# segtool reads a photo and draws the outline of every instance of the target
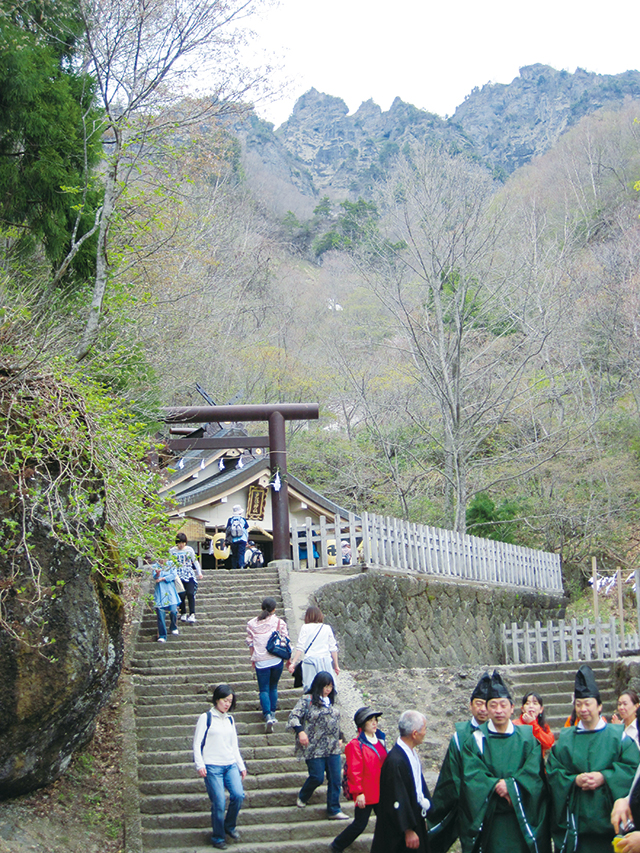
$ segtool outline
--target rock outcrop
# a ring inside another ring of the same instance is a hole
[[[35,499],[25,496],[25,484],[6,473],[0,474],[0,523],[5,531],[15,530],[15,524],[24,524],[29,543],[28,554],[21,545],[13,550],[0,549],[0,592],[2,596],[0,642],[0,799],[16,796],[51,782],[65,770],[75,749],[87,742],[94,731],[95,719],[116,684],[121,667],[123,651],[123,605],[112,583],[104,579],[84,555],[52,535],[50,518],[40,511]],[[47,474],[29,471],[29,494],[40,495],[47,482]],[[95,495],[95,536],[102,536],[101,501]],[[58,520],[62,523],[65,507],[61,506]]]
[[[352,116],[343,100],[311,89],[298,100],[289,119],[277,129],[253,115],[236,129],[242,143],[245,168],[249,183],[259,188],[260,199],[281,216],[288,209],[307,217],[319,199],[326,195],[334,201],[368,196],[393,156],[408,144],[425,140],[468,153],[503,177],[554,146],[562,134],[585,116],[603,107],[617,108],[630,98],[640,98],[640,72],[630,71],[617,75],[599,75],[579,69],[572,74],[539,64],[521,68],[519,75],[510,84],[489,84],[473,90],[450,118],[441,118],[396,98],[388,111],[384,112],[371,100],[364,102]]]
[[[628,98],[640,98],[640,72],[630,71],[617,75],[598,75],[579,68],[572,74],[540,63],[520,68],[520,74],[509,84],[488,84],[472,92],[456,110],[449,123],[458,125],[480,157],[489,164],[509,174],[555,145],[562,134],[585,116],[603,107],[619,106]]]

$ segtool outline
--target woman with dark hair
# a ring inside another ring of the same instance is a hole
[[[234,710],[236,702],[235,694],[229,684],[220,684],[214,689],[211,709],[199,717],[194,734],[193,745],[194,762],[199,776],[205,780],[205,786],[211,802],[212,844],[215,849],[227,849],[226,835],[236,840],[241,837],[236,827],[237,818],[245,796],[242,781],[246,775],[246,768],[239,750],[237,735],[234,719],[229,712]],[[229,804],[225,817],[225,788],[229,793]]]
[[[527,692],[523,698],[520,717],[512,722],[516,725],[530,725],[533,729],[533,735],[540,742],[544,756],[549,751],[554,744],[555,738],[545,720],[543,701],[541,695],[535,692]]]
[[[380,777],[382,766],[387,754],[385,735],[378,727],[379,712],[367,705],[358,709],[353,717],[359,734],[346,745],[345,752],[348,787],[355,804],[355,813],[353,822],[332,841],[330,849],[339,853],[351,845],[366,829],[372,809],[377,815],[380,798]]]
[[[275,716],[278,699],[278,684],[285,660],[267,651],[267,643],[275,630],[283,637],[288,638],[287,624],[275,614],[277,602],[271,597],[266,597],[261,603],[262,611],[258,616],[248,621],[246,642],[251,652],[251,663],[255,670],[258,686],[260,703],[266,726],[266,733],[271,733],[276,722]]]
[[[335,820],[348,820],[348,816],[342,812],[339,801],[341,777],[341,746],[340,717],[339,710],[334,706],[335,688],[333,677],[329,672],[320,672],[314,678],[310,688],[300,699],[290,714],[287,727],[293,729],[296,734],[296,755],[305,759],[309,774],[298,795],[296,805],[300,808],[304,808],[312,794],[323,782],[326,772],[327,782],[327,818]]]
[[[175,546],[170,549],[170,553],[177,566],[177,573],[183,584],[185,590],[179,593],[180,601],[179,609],[181,616],[181,621],[195,623],[196,619],[195,612],[195,596],[198,587],[197,579],[203,579],[202,571],[193,548],[187,544],[188,540],[185,533],[178,532],[175,539]],[[186,601],[190,609],[188,617],[186,611]]]
[[[304,623],[300,630],[297,641],[296,648],[288,666],[289,671],[293,674],[297,663],[302,659],[303,692],[308,691],[317,673],[322,672],[330,672],[332,668],[336,675],[340,672],[338,661],[338,647],[331,626],[325,623],[322,612],[318,607],[310,606],[306,610]]]
[[[622,724],[625,726],[624,732],[626,736],[631,738],[640,748],[639,734],[638,730],[637,715],[640,708],[640,698],[635,690],[631,689],[627,689],[619,695],[617,706],[617,711],[611,718],[611,723]]]

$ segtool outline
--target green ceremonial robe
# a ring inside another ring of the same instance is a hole
[[[463,772],[460,796],[460,840],[463,853],[550,853],[550,842],[547,818],[548,799],[540,744],[534,737],[530,726],[514,726],[510,734],[502,734],[489,730],[489,723],[484,723],[468,741],[462,751]],[[501,778],[505,780],[511,804],[495,792],[495,787]],[[482,736],[482,751],[477,743]]]
[[[552,801],[552,834],[557,853],[610,853],[614,832],[609,820],[614,800],[628,795],[640,758],[640,754],[633,740],[623,736],[624,725],[606,724],[602,729],[590,731],[573,727],[563,729],[548,758],[547,771]],[[605,779],[605,784],[593,791],[583,791],[574,783],[578,773],[600,771]]]
[[[442,764],[428,814],[430,853],[445,853],[459,836],[459,803],[462,774],[462,750],[476,728],[471,721],[456,723],[456,730],[449,743],[448,749]]]

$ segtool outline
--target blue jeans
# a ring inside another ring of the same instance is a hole
[[[165,616],[165,612],[170,610],[170,628],[172,631],[177,629],[177,605],[170,605],[168,606],[155,608],[157,617],[158,637],[166,639],[167,635]]]
[[[226,833],[236,828],[237,818],[245,796],[240,773],[236,764],[226,766],[206,765],[207,775],[204,780],[211,803],[212,842],[217,843],[224,842]],[[224,813],[225,801],[225,787],[229,792],[230,797],[226,817]]]
[[[277,686],[283,670],[284,661],[280,661],[277,665],[266,668],[258,668],[257,666],[255,670],[258,683],[259,697],[263,715],[266,719],[271,716],[275,715],[278,698]]]
[[[309,775],[299,792],[299,797],[305,804],[310,798],[314,790],[324,782],[325,770],[327,777],[327,815],[337,814],[341,810],[339,800],[341,777],[341,754],[337,754],[317,758],[306,759]]]

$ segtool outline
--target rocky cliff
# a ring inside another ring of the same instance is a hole
[[[50,376],[8,364],[11,347],[5,346],[0,372],[0,424],[3,440],[0,457],[0,685],[0,800],[33,790],[54,780],[65,770],[75,749],[87,742],[93,733],[97,716],[116,685],[122,664],[124,608],[113,576],[119,568],[106,525],[106,485],[85,440],[86,408],[82,400]],[[8,322],[4,327],[5,340],[13,340]]]
[[[343,100],[312,89],[298,100],[289,119],[277,129],[254,116],[237,128],[243,147],[247,177],[262,199],[280,215],[289,210],[307,215],[322,196],[338,199],[366,197],[394,155],[409,143],[425,140],[466,151],[487,164],[498,176],[505,176],[555,145],[561,135],[583,117],[603,107],[616,108],[630,98],[640,98],[640,72],[629,71],[619,75],[599,75],[579,69],[572,74],[539,64],[521,68],[519,75],[509,84],[489,84],[474,90],[447,120],[396,99],[386,113],[371,100],[364,102],[352,116]]]

